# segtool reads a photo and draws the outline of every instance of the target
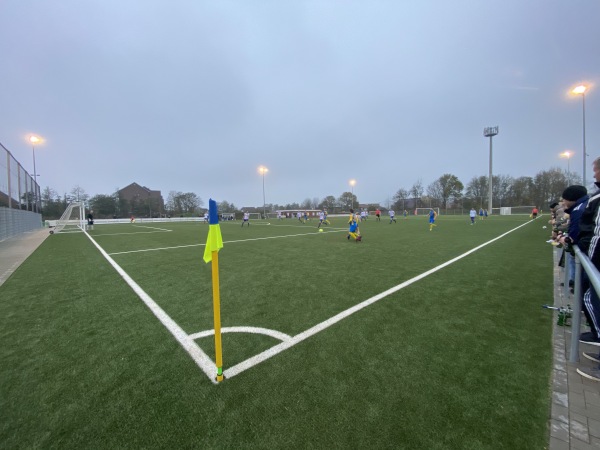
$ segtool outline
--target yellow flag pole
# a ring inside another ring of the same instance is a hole
[[[212,251],[212,274],[213,296],[214,325],[215,337],[215,348],[216,358],[217,374],[216,379],[218,383],[224,380],[223,372],[221,330],[220,305],[219,279],[218,262],[218,251]]]

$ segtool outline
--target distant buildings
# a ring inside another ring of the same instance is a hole
[[[142,186],[134,182],[118,191],[120,201],[124,203],[126,202],[126,205],[122,205],[122,207],[127,207],[130,213],[138,214],[142,213],[151,217],[164,214],[164,201],[160,191],[156,190],[152,190],[144,186]]]

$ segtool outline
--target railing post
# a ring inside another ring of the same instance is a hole
[[[563,277],[563,283],[564,297],[568,297],[570,293],[568,284],[569,278],[569,254],[563,249],[564,258]]]
[[[575,274],[574,295],[572,308],[571,329],[571,346],[569,358],[569,362],[574,363],[579,361],[579,340],[581,325],[581,316],[582,294],[581,290],[582,270],[582,266],[578,256],[578,254],[574,255],[575,261]],[[565,283],[565,288],[568,288],[568,283]]]

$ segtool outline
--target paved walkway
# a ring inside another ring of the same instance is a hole
[[[568,363],[571,338],[571,328],[556,325],[558,314],[555,310],[553,332],[554,362],[552,391],[553,391],[550,425],[550,440],[548,448],[552,450],[577,450],[600,449],[600,382],[591,381],[579,375],[575,369],[580,366],[593,366],[592,362],[581,356],[581,351],[593,351],[599,348],[581,344],[579,363]],[[0,286],[49,235],[48,229],[39,229],[0,242]],[[565,306],[573,303],[573,296],[568,294],[560,284],[563,280],[563,271],[555,265],[554,282],[555,306]],[[555,250],[555,263],[559,252]]]
[[[554,311],[553,343],[554,349],[553,396],[550,424],[550,435],[549,450],[573,450],[600,449],[600,382],[593,381],[579,375],[576,371],[577,367],[593,367],[594,363],[582,356],[582,351],[599,353],[600,348],[585,344],[579,344],[579,363],[569,363],[570,349],[572,333],[571,327],[557,326],[558,311]],[[558,307],[573,304],[574,298],[560,283],[564,281],[564,271],[557,265],[559,250],[555,251],[555,262],[554,283],[555,301],[554,306]],[[582,324],[586,320],[582,315]]]
[[[24,233],[4,240],[0,242],[0,285],[2,285],[10,276],[49,235],[49,231],[46,227],[33,231]]]

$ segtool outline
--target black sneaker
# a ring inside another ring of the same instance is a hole
[[[583,352],[582,355],[586,358],[597,363],[600,363],[600,355],[596,354],[597,353]]]
[[[600,368],[577,368],[577,373],[591,380],[598,381],[600,381]]]
[[[582,343],[588,344],[596,346],[600,346],[600,339],[597,338],[592,335],[591,337],[585,337],[582,335],[579,340]]]
[[[587,339],[587,340],[596,338],[595,337],[594,334],[590,331],[588,332],[584,332],[580,334],[580,341],[583,339]]]

